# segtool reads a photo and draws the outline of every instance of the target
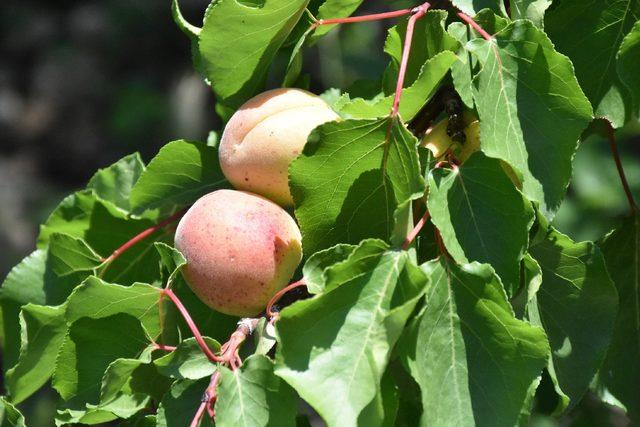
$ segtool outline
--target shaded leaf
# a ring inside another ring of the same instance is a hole
[[[604,0],[596,2],[586,2],[579,0],[564,0],[546,14],[545,27],[547,33],[559,51],[569,56],[574,65],[577,78],[594,108],[596,117],[604,117],[613,123],[615,127],[622,127],[630,117],[632,105],[631,94],[617,75],[615,58],[624,37],[631,29],[640,15],[640,3],[636,0]]]
[[[212,4],[205,17],[203,26],[199,36],[199,50],[206,77],[211,81],[213,89],[226,106],[236,108],[261,89],[270,64],[278,50],[298,21],[309,0],[265,0],[254,6],[249,2],[234,0],[221,0]]]
[[[489,158],[480,153],[476,153],[461,166],[454,169],[435,168],[430,175],[428,203],[431,219],[440,232],[447,250],[456,261],[462,264],[474,261],[491,264],[501,278],[509,296],[513,295],[520,285],[520,263],[528,247],[528,232],[534,218],[534,213],[530,204],[516,188],[504,171],[499,160]]]
[[[240,426],[252,427],[265,426],[283,427],[296,425],[297,401],[294,391],[281,379],[273,374],[274,367],[273,362],[265,356],[259,355],[253,355],[246,359],[242,367],[234,372],[224,367],[221,368],[221,377],[219,387],[219,396],[216,402],[216,425],[220,427],[231,426],[231,427]]]
[[[364,0],[326,0],[319,8],[316,15],[317,19],[331,19],[347,17],[354,13]],[[334,25],[324,25],[318,27],[313,34],[313,39],[319,38],[327,33],[336,26]]]
[[[576,82],[570,60],[555,51],[551,42],[544,33],[528,21],[516,21],[497,33],[492,41],[473,39],[466,46],[477,55],[483,67],[475,79],[474,96],[480,118],[482,150],[489,156],[503,159],[522,175],[523,192],[529,198],[540,203],[543,211],[548,215],[556,211],[564,196],[571,174],[571,162],[581,133],[591,120],[592,115],[591,106]]]
[[[16,405],[31,395],[46,383],[54,371],[57,352],[66,334],[67,326],[64,315],[65,306],[52,307],[29,304],[22,307],[21,313],[22,345],[18,362],[13,368],[6,372],[6,385],[12,400]]]
[[[502,0],[452,0],[452,4],[468,15],[474,16],[481,10],[487,8],[491,9],[496,13],[500,13],[506,16],[506,11]]]
[[[591,381],[602,364],[612,336],[617,309],[617,292],[608,274],[603,257],[598,248],[591,242],[575,243],[566,236],[550,228],[540,239],[531,246],[530,253],[538,262],[542,270],[542,283],[537,294],[537,303],[540,321],[548,336],[552,351],[552,362],[549,368],[551,375],[557,379],[558,385],[562,391],[571,401],[572,406],[576,405],[587,390]]]
[[[301,397],[317,410],[329,426],[356,426],[360,413],[379,395],[382,375],[388,362],[391,351],[401,332],[407,319],[427,286],[427,277],[409,260],[406,252],[386,251],[377,241],[366,241],[351,255],[354,274],[312,299],[297,302],[283,310],[277,326],[278,342],[276,361],[276,373],[294,387]],[[356,255],[360,250],[368,251],[372,245],[377,249],[377,256],[371,255],[375,262]],[[360,272],[361,263],[371,265],[368,270]]]
[[[640,67],[640,20],[634,24],[632,29],[623,40],[617,55],[617,72],[622,82],[631,93],[634,101],[634,107],[633,114],[637,117],[640,113],[640,73],[637,72]]]
[[[198,381],[190,380],[181,380],[174,382],[170,389],[163,398],[157,413],[157,427],[183,427],[192,420],[200,404],[202,396],[210,381],[207,377]],[[214,426],[207,415],[199,426],[201,427]]]
[[[303,235],[303,245],[308,255],[339,243],[357,243],[367,237],[389,238],[393,229],[393,215],[398,204],[422,193],[424,186],[418,163],[415,139],[399,121],[392,119],[376,120],[348,120],[321,125],[311,135],[302,155],[293,162],[289,169],[289,180],[296,207],[296,213]]]
[[[0,427],[25,427],[24,417],[16,408],[3,397],[0,397]]]
[[[640,380],[640,366],[637,362],[640,358],[640,307],[638,303],[640,299],[640,216],[636,214],[630,218],[626,219],[622,225],[606,237],[601,245],[609,271],[618,291],[619,297],[619,310],[616,320],[613,338],[603,367],[600,373],[600,381],[606,385],[610,393],[626,406],[627,412],[634,423],[640,422],[640,396],[637,391]]]
[[[447,426],[514,426],[518,420],[532,383],[536,382],[549,356],[549,347],[543,330],[515,318],[499,280],[489,266],[475,263],[459,266],[443,260],[426,263],[424,268],[433,281],[426,299],[426,308],[419,320],[413,340],[413,347],[403,347],[412,375],[418,383],[422,392],[423,413],[421,426]]]

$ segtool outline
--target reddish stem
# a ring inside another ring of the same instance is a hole
[[[170,352],[176,350],[177,348],[178,347],[166,345],[157,343],[156,342],[152,342],[152,345],[154,350],[158,350]]]
[[[430,219],[430,214],[428,210],[427,210],[417,223],[410,233],[407,236],[402,246],[402,250],[407,250],[426,223]]]
[[[204,339],[187,310],[179,299],[171,289],[166,288],[161,290],[161,295],[165,295],[172,301],[179,311],[190,329],[200,347],[211,362],[224,362],[223,358],[215,355],[205,342]]]
[[[627,180],[626,176],[621,160],[618,149],[615,135],[615,131],[611,123],[607,121],[606,125],[609,143],[614,160],[626,195],[629,204],[633,214],[639,211],[638,205],[636,203]]]
[[[406,31],[405,39],[401,61],[393,104],[391,112],[391,116],[393,117],[397,116],[405,78],[411,47],[415,23],[424,16],[430,7],[430,2],[426,2],[412,10],[413,15],[409,18]]]
[[[200,405],[190,424],[190,427],[198,427],[203,417],[206,410],[207,410],[208,402],[203,400]]]
[[[284,295],[291,290],[302,286],[306,286],[304,278],[290,284],[279,291],[273,296],[267,305],[266,311],[267,315],[270,319],[277,319],[278,313],[273,311],[273,305],[281,299],[283,295]]]
[[[352,23],[369,21],[373,21],[398,17],[406,15],[412,13],[413,9],[403,9],[401,10],[393,11],[389,12],[366,15],[341,18],[329,19],[321,19],[316,21],[313,25],[313,27],[317,27],[323,25],[328,25],[348,23]]]
[[[239,352],[240,347],[247,337],[251,335],[253,331],[257,326],[259,319],[255,318],[245,318],[238,322],[238,327],[234,333],[232,334],[227,342],[221,346],[220,357],[225,365],[226,364],[234,371],[238,369],[242,365],[242,361]]]
[[[136,244],[158,231],[182,217],[186,213],[186,209],[184,209],[167,218],[156,225],[141,232],[115,250],[106,258],[101,259],[103,263],[110,263]]]
[[[482,27],[469,16],[462,12],[458,12],[457,15],[464,21],[468,24],[485,39],[485,40],[490,41],[492,40],[492,36],[485,31]]]

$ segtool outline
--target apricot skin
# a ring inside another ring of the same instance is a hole
[[[288,284],[302,258],[301,235],[296,223],[290,215],[278,205],[258,195],[234,190],[218,190],[202,197],[188,210],[177,227],[174,246],[185,256],[187,263],[182,272],[191,289],[208,306],[222,313],[237,316],[253,316],[263,311],[270,298],[279,290]]]
[[[297,89],[274,89],[263,93],[249,100],[237,110],[227,124],[221,139],[219,149],[220,165],[225,176],[236,189],[248,191],[264,196],[283,206],[292,206],[293,202],[288,185],[288,166],[301,153],[312,130],[325,122],[336,120],[340,118],[323,100],[312,93]]]

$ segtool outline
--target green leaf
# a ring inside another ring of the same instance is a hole
[[[127,156],[110,166],[96,172],[88,183],[87,188],[93,190],[96,195],[100,198],[113,203],[117,207],[126,211],[130,211],[130,194],[133,187],[143,172],[145,167],[138,153]]]
[[[331,19],[347,17],[354,13],[364,0],[326,0],[319,8],[315,18],[320,19]],[[325,25],[317,27],[313,34],[313,40],[317,39],[329,32],[332,29],[336,27],[336,25]]]
[[[129,314],[140,320],[149,335],[155,338],[160,332],[158,305],[159,290],[144,284],[135,284],[129,287],[109,284],[91,276],[74,290],[65,305],[58,307],[27,305],[22,308],[22,347],[18,364],[7,373],[7,385],[14,401],[18,402],[26,398],[42,386],[55,370],[56,355],[65,338],[69,325],[82,318],[98,319],[121,313]],[[86,414],[76,412],[68,419],[82,419]]]
[[[16,408],[3,397],[0,397],[0,427],[25,427],[24,417]]]
[[[190,205],[202,196],[225,185],[226,180],[219,167],[217,149],[201,143],[181,140],[171,142],[164,146],[152,160],[132,190],[131,201],[133,208],[137,211],[159,207],[171,208],[175,206],[181,206]]]
[[[197,381],[191,380],[181,380],[174,382],[170,389],[163,398],[157,413],[157,427],[183,427],[192,420],[201,402],[203,394],[209,383],[209,379],[205,378]],[[200,427],[212,426],[208,416],[204,416]]]
[[[570,57],[575,67],[576,76],[594,108],[596,117],[603,117],[612,122],[615,127],[621,127],[629,120],[632,106],[631,94],[617,75],[615,58],[624,37],[631,29],[640,15],[640,3],[636,0],[604,0],[596,2],[585,2],[581,0],[564,0],[546,14],[545,29],[558,50]]]
[[[401,103],[399,109],[400,116],[406,122],[411,120],[434,94],[443,78],[447,75],[452,65],[457,59],[455,53],[448,51],[444,51],[427,60],[414,83],[409,87],[403,89]],[[366,100],[359,98],[349,101],[340,108],[339,113],[344,117],[358,119],[385,117],[389,115],[394,101],[394,94],[383,98],[376,98],[372,100]]]
[[[640,296],[640,216],[636,215],[626,219],[622,225],[607,236],[601,245],[609,271],[618,291],[619,297],[619,310],[616,320],[613,338],[603,367],[600,372],[600,380],[617,399],[624,404],[633,423],[640,423],[640,399],[637,391],[640,380],[640,366],[637,362],[640,358]]]
[[[393,229],[393,214],[399,204],[422,193],[424,188],[417,157],[416,140],[398,120],[389,118],[380,120],[348,120],[321,125],[311,134],[302,154],[289,167],[289,181],[296,208],[296,213],[303,235],[303,243],[306,253],[311,254],[339,243],[357,243],[367,237],[389,238]]]
[[[477,39],[468,42],[467,47],[478,56],[483,68],[475,78],[474,96],[480,117],[482,149],[488,156],[503,159],[522,175],[523,191],[526,196],[540,203],[543,210],[547,215],[556,211],[564,196],[571,174],[571,162],[581,133],[591,120],[592,112],[588,101],[577,84],[570,61],[555,51],[551,42],[544,33],[528,21],[516,21],[495,35],[492,41]]]
[[[203,27],[199,35],[199,49],[207,79],[211,81],[213,89],[226,106],[236,108],[262,88],[270,64],[278,50],[300,18],[309,0],[265,0],[254,6],[248,2],[236,0],[221,0],[214,3],[205,16]]]
[[[634,101],[634,107],[633,114],[636,116],[640,115],[640,74],[637,72],[640,67],[640,21],[635,23],[632,29],[623,40],[617,55],[617,72],[621,80],[626,86],[626,88],[630,91]]]
[[[49,259],[52,271],[58,276],[65,276],[82,272],[93,271],[102,263],[101,257],[92,250],[82,239],[78,239],[65,234],[58,233],[54,233],[50,236],[49,245]]]
[[[528,232],[534,218],[534,212],[529,202],[515,187],[504,171],[499,160],[489,158],[480,153],[475,153],[461,166],[454,169],[435,168],[430,175],[428,203],[431,219],[442,235],[444,244],[454,260],[462,264],[474,261],[491,264],[501,279],[509,296],[513,295],[520,285],[520,263],[528,247]]]
[[[503,4],[502,0],[452,0],[451,3],[456,7],[468,15],[472,16],[476,15],[479,11],[483,9],[488,8],[492,10],[496,13],[500,13],[506,17],[506,11]]]
[[[106,258],[116,249],[136,235],[154,225],[155,221],[145,218],[136,218],[128,216],[122,211],[109,202],[99,199],[89,191],[82,191],[74,194],[64,199],[49,217],[41,228],[38,245],[41,249],[45,247],[53,233],[61,233],[83,240],[97,253]],[[159,279],[158,256],[153,249],[152,245],[154,241],[163,237],[164,231],[158,231],[122,254],[110,264],[103,276],[106,280],[121,283],[132,283],[136,281],[152,283]]]
[[[537,27],[542,28],[544,27],[544,19],[545,13],[551,4],[553,0],[513,0],[511,3],[511,17],[513,20],[520,19],[528,19],[534,23]]]
[[[20,322],[22,331],[22,343],[18,364],[6,372],[6,385],[12,400],[16,405],[31,395],[46,383],[54,371],[57,352],[66,334],[67,326],[64,315],[64,306],[52,307],[29,304],[22,307]]]
[[[255,349],[254,354],[263,355],[267,355],[272,350],[276,343],[275,332],[275,328],[272,322],[268,321],[266,317],[261,317],[253,333],[255,345]]]
[[[166,283],[170,283],[174,281],[175,277],[179,274],[181,269],[185,266],[187,262],[183,255],[175,248],[161,242],[155,243],[155,247],[159,254],[164,271],[165,269],[169,273],[166,280],[163,281]]]
[[[306,262],[303,268],[303,274],[307,289],[310,293],[315,294],[321,293],[324,290],[326,282],[324,275],[326,269],[341,261],[345,260],[352,254],[356,247],[355,245],[343,244],[339,244],[330,248],[314,253]]]
[[[413,338],[414,347],[404,347],[411,373],[418,383],[422,392],[423,414],[421,422],[422,426],[515,425],[518,420],[532,383],[537,380],[549,356],[549,347],[543,330],[515,318],[499,280],[489,266],[475,263],[459,266],[442,259],[425,264],[424,268],[433,281],[428,293],[426,309],[421,316]]]
[[[354,274],[312,299],[297,302],[283,310],[277,325],[278,344],[276,359],[276,373],[294,387],[301,397],[317,410],[329,426],[355,426],[361,413],[376,397],[380,392],[381,379],[393,348],[409,316],[427,286],[428,280],[419,268],[413,265],[404,251],[386,251],[380,242],[371,240],[365,242],[352,253]],[[359,251],[369,252],[371,245],[379,252],[372,259],[356,256]],[[362,262],[370,266],[369,270],[360,272]]]
[[[198,37],[202,29],[198,27],[189,23],[183,15],[179,4],[179,0],[172,0],[171,5],[172,16],[174,21],[178,27],[182,32],[193,40],[197,40]]]
[[[149,344],[149,340],[140,323],[135,317],[123,313],[99,319],[82,318],[74,322],[71,326],[59,353],[53,378],[52,385],[66,402],[66,407],[73,410],[85,410],[87,403],[99,403],[101,383],[104,372],[113,361],[119,358],[135,358]],[[101,418],[105,415],[100,413]]]
[[[426,62],[440,53],[446,50],[456,52],[460,45],[458,41],[446,32],[445,27],[448,14],[445,10],[431,10],[416,22],[411,47],[411,54],[407,66],[405,77],[405,87],[413,84],[420,74]],[[389,29],[385,43],[384,50],[391,58],[392,62],[385,72],[383,85],[387,94],[394,93],[406,35],[407,20]]]
[[[546,231],[541,239],[531,245],[530,253],[538,262],[542,270],[542,283],[537,294],[537,303],[540,321],[548,336],[552,351],[552,357],[549,369],[550,374],[557,378],[558,385],[562,391],[571,401],[571,407],[576,405],[587,390],[591,381],[601,366],[612,336],[617,310],[617,292],[608,275],[603,256],[593,242],[574,243],[571,239],[551,228]]]
[[[209,376],[214,373],[216,366],[212,364],[199,346],[194,338],[188,338],[180,343],[174,351],[154,361],[159,373],[170,378],[179,379],[191,379],[195,380]],[[205,337],[205,341],[211,349],[215,352],[219,350],[220,344],[211,338]]]
[[[146,284],[136,283],[130,286],[124,286],[108,283],[96,277],[89,277],[83,284],[74,290],[67,303],[66,316],[68,322],[72,323],[84,317],[98,319],[118,314],[125,313],[139,320],[150,337],[154,338],[160,335],[161,330],[158,307],[160,293],[159,289]]]
[[[12,269],[7,276],[0,289],[0,295],[3,300],[10,300],[22,305],[30,303],[41,305],[55,305],[63,303],[75,287],[91,273],[87,271],[63,277],[56,275],[53,271],[48,250],[39,249],[28,256]]]
[[[221,368],[221,377],[219,387],[219,396],[216,402],[216,425],[220,427],[231,426],[256,426],[296,426],[297,400],[294,391],[281,379],[274,375],[274,366],[272,361],[264,355],[254,355],[246,359],[242,367],[234,372],[224,367]]]

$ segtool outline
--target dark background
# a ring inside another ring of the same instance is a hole
[[[52,1],[2,0],[0,7],[0,282],[14,264],[33,250],[39,224],[65,195],[82,187],[96,170],[131,152],[139,151],[147,161],[167,142],[180,138],[205,140],[210,130],[220,130],[221,124],[214,111],[214,96],[191,67],[189,40],[172,24],[169,1],[148,0]],[[575,239],[597,239],[605,234],[628,209],[606,142],[597,136],[584,140],[575,160],[574,178],[566,202],[556,218],[556,226]],[[331,87],[345,87],[358,78],[375,78],[381,75],[387,62],[382,49],[387,24],[370,23],[346,26],[332,33],[306,52],[305,70],[311,74],[312,89],[319,92]],[[629,179],[636,195],[640,200],[640,124],[636,123],[619,132],[620,145]],[[51,391],[45,390],[21,405],[32,427],[50,426],[56,398]],[[613,424],[624,425],[625,421],[605,407],[587,402],[579,411],[564,419],[562,424],[591,425],[599,419],[594,413],[604,415]],[[183,11],[191,22],[198,25],[207,2],[203,0],[181,0]],[[368,0],[358,13],[395,9],[415,2]],[[552,425],[547,419],[538,417],[539,425]]]

